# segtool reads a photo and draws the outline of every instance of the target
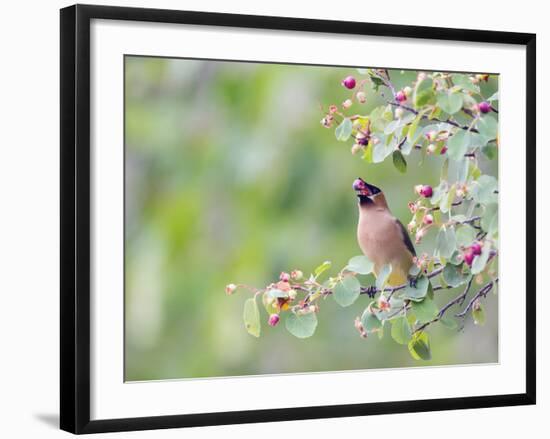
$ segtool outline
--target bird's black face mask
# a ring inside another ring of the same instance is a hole
[[[369,184],[362,179],[358,177],[353,183],[352,187],[356,192],[359,199],[361,205],[373,203],[375,201],[371,198],[381,192],[381,190],[375,186]]]

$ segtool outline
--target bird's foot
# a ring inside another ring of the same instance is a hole
[[[367,287],[367,294],[370,299],[374,298],[377,292],[377,290],[376,286],[371,286]]]
[[[417,283],[419,276],[420,275],[413,276],[409,275],[408,278],[408,282],[410,287],[412,288],[416,288]]]

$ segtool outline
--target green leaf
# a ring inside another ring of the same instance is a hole
[[[498,206],[495,202],[494,204],[487,204],[484,209],[484,213],[481,219],[481,226],[484,231],[491,235],[498,231]]]
[[[391,333],[392,338],[399,344],[403,344],[403,345],[408,343],[411,337],[411,328],[409,323],[406,317],[399,317],[399,318],[392,320]]]
[[[463,273],[462,269],[462,265],[456,265],[449,263],[445,266],[443,272],[443,278],[446,284],[454,288],[463,284],[467,283],[470,279],[471,275],[467,273]]]
[[[498,132],[498,123],[494,116],[489,114],[482,117],[477,123],[477,128],[480,134],[485,137],[489,140],[496,139]]]
[[[481,175],[481,171],[477,165],[474,161],[470,161],[470,167],[469,174],[473,180],[477,180]]]
[[[456,161],[462,160],[467,152],[469,147],[470,139],[466,134],[466,130],[459,129],[455,134],[450,137],[447,143],[448,150],[447,155],[452,159]]]
[[[370,309],[368,306],[363,313],[361,317],[361,322],[363,326],[364,330],[370,333],[375,332],[379,330],[383,327],[383,324],[378,318]]]
[[[346,276],[334,287],[334,291],[333,295],[335,300],[340,306],[345,307],[352,305],[359,296],[360,294],[360,284],[355,276]]]
[[[454,114],[462,109],[463,104],[462,93],[449,93],[451,94],[443,93],[439,93],[437,96],[437,103],[444,111],[450,115]]]
[[[398,119],[396,119],[387,124],[384,130],[384,134],[389,135],[389,134],[393,134],[398,128],[402,126],[401,123],[402,122]]]
[[[374,263],[370,261],[368,257],[362,255],[356,256],[351,258],[348,262],[346,269],[349,271],[364,275],[371,273],[374,267]]]
[[[368,163],[373,163],[373,154],[374,146],[372,142],[370,140],[367,146],[364,151],[362,158],[364,160]]]
[[[391,264],[386,264],[381,268],[376,277],[376,286],[379,290],[383,290],[392,271],[392,267]]]
[[[347,141],[351,135],[352,133],[352,123],[350,119],[349,118],[345,118],[340,125],[336,128],[335,133],[336,139],[340,141]]]
[[[428,335],[424,331],[419,333],[415,334],[408,344],[408,348],[411,355],[414,359],[419,360],[431,360],[431,355],[430,344]]]
[[[475,257],[472,264],[471,269],[472,274],[479,274],[484,270],[489,258],[491,250],[491,245],[486,241],[483,246],[481,254]]]
[[[435,206],[439,204],[444,194],[445,195],[446,195],[447,187],[448,187],[446,182],[445,181],[441,181],[439,185],[433,189],[433,194],[431,198],[430,199],[431,204]]]
[[[314,333],[317,326],[317,320],[316,313],[312,312],[304,315],[297,315],[293,313],[290,313],[286,320],[285,325],[288,331],[293,335],[298,338],[306,338],[311,337]]]
[[[385,128],[389,121],[393,120],[393,114],[390,110],[389,117],[386,115],[387,111],[387,106],[379,106],[372,110],[369,116],[371,123],[371,129],[377,132],[383,132]]]
[[[426,297],[428,290],[429,280],[426,276],[422,276],[418,278],[414,287],[409,284],[404,290],[404,297],[413,301],[421,301]]]
[[[440,209],[442,213],[446,213],[450,211],[453,202],[456,195],[456,186],[452,185],[448,192],[443,196],[442,197],[440,203]]]
[[[432,88],[433,83],[431,79],[426,79],[418,82],[417,83],[414,90],[413,100],[415,108],[419,109],[418,108],[428,104],[431,104],[435,102],[435,95]]]
[[[439,231],[436,240],[436,253],[437,255],[446,259],[450,258],[453,254],[456,248],[456,237],[455,232],[453,226],[442,226]]]
[[[407,167],[407,163],[403,155],[400,150],[395,150],[392,157],[393,159],[393,163],[395,167],[398,171],[402,173],[406,173]]]
[[[457,328],[458,326],[455,320],[449,317],[442,317],[439,321],[441,324],[447,328],[452,330]]]
[[[480,303],[476,303],[473,308],[472,311],[472,316],[474,320],[474,324],[482,326],[485,324],[486,318],[484,308],[482,304]]]
[[[374,146],[372,158],[373,158],[373,163],[379,163],[384,161],[395,149],[397,145],[396,145],[395,141],[392,141],[393,136],[389,136],[387,137],[381,137],[379,142]]]
[[[448,178],[449,160],[450,159],[446,158],[443,163],[440,176],[440,180],[447,180]]]
[[[320,275],[331,267],[331,262],[329,261],[325,261],[314,270],[314,274],[316,278],[320,276]]]
[[[458,161],[457,164],[457,170],[456,168],[457,174],[457,182],[461,183],[465,183],[467,181],[469,173],[470,165],[470,161],[467,157],[463,157],[462,160]]]
[[[467,75],[461,74],[453,74],[452,76],[452,80],[454,84],[467,91],[472,91],[478,94],[480,90],[478,85],[474,84]]]
[[[484,204],[497,203],[499,198],[495,192],[498,187],[498,183],[496,178],[492,176],[488,175],[481,175],[475,183],[472,188],[471,193],[473,198],[476,202]]]
[[[422,118],[423,113],[421,111],[415,118],[411,124],[409,130],[407,134],[407,140],[413,147],[416,140],[421,134],[420,132],[416,137],[415,135],[417,131],[418,127],[419,124]]]
[[[420,323],[426,323],[431,321],[437,317],[439,310],[434,301],[426,297],[425,299],[419,302],[412,302],[412,309]]]
[[[498,151],[498,149],[495,143],[488,143],[484,146],[483,146],[481,150],[484,155],[490,160],[492,160],[496,158]]]
[[[374,87],[374,91],[376,91],[377,92],[380,86],[385,86],[384,81],[375,74],[371,72],[369,72],[369,75]]]
[[[409,273],[407,273],[411,276],[416,276],[420,273],[421,269],[416,264],[412,264],[409,270]]]
[[[434,101],[435,96],[433,90],[429,89],[425,89],[416,94],[415,101],[415,108],[419,108],[425,105],[427,105],[433,103]]]
[[[381,310],[376,307],[376,315],[379,320],[384,321],[393,318],[398,318],[400,313],[398,311],[403,309],[404,305],[404,300],[400,298],[393,296],[390,301],[390,308],[385,310]],[[375,303],[370,307],[375,308]]]
[[[260,315],[258,307],[255,298],[250,298],[245,301],[244,307],[243,318],[245,327],[248,333],[256,337],[260,337],[260,331],[261,327],[260,322]]]
[[[464,247],[468,246],[475,240],[476,234],[476,230],[469,225],[465,224],[457,226],[455,235],[456,237],[456,242],[458,247],[462,246]]]

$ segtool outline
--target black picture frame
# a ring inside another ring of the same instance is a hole
[[[60,428],[75,434],[275,421],[300,420],[331,417],[341,417],[536,404],[536,274],[535,187],[536,141],[536,34],[351,22],[184,11],[85,5],[75,5],[60,10],[61,152],[61,204],[60,341]],[[297,31],[445,40],[450,41],[500,43],[526,46],[526,143],[527,147],[526,216],[527,273],[526,280],[526,392],[515,394],[325,406],[143,417],[135,418],[90,420],[90,411],[90,155],[90,22],[94,19],[119,20]]]

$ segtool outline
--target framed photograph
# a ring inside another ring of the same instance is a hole
[[[78,5],[61,9],[61,428],[74,433],[86,433],[535,404],[535,34],[196,12]]]

